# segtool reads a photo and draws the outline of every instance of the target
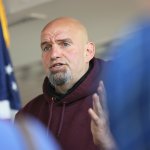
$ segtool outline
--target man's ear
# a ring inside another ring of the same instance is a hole
[[[86,52],[85,61],[88,62],[95,56],[95,44],[93,42],[89,42],[87,43]]]

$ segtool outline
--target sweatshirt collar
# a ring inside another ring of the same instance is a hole
[[[50,97],[54,97],[57,103],[58,102],[62,102],[68,103],[81,99],[82,97],[86,97],[86,96],[90,95],[95,92],[96,88],[97,89],[100,78],[100,74],[102,67],[102,62],[104,61],[94,58],[90,61],[90,65],[89,69],[85,75],[65,94],[60,94],[56,93],[54,88],[50,83],[47,77],[45,78],[43,86],[43,93],[49,101]]]

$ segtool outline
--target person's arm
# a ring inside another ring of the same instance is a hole
[[[89,114],[91,118],[91,130],[93,137],[94,143],[102,150],[117,150],[116,145],[109,128],[107,108],[106,105],[106,95],[104,86],[102,80],[99,84],[97,91],[97,93],[94,93],[93,96],[93,110],[91,107],[88,111]]]

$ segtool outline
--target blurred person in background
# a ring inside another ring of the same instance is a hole
[[[18,150],[60,150],[60,148],[54,139],[52,135],[48,134],[42,124],[41,124],[36,120],[32,118],[33,119],[25,118],[14,124],[10,122],[0,120],[0,149],[5,150],[11,150],[9,149]]]
[[[107,96],[106,101],[102,96],[99,102],[98,97],[93,103],[94,108],[89,110],[90,115],[94,123],[93,132],[93,138],[96,139],[97,143],[101,143],[99,134],[101,125],[100,120],[102,115],[98,111],[102,109],[101,106],[101,101],[107,104],[107,108],[109,116],[109,122],[112,134],[115,140],[117,146],[119,150],[150,150],[150,66],[149,68],[150,60],[150,18],[149,11],[150,1],[144,1],[143,5],[140,8],[142,11],[138,17],[134,20],[128,31],[124,36],[117,40],[114,47],[112,47],[114,54],[112,62],[107,66],[105,68],[103,73],[104,77]],[[104,88],[103,91],[104,94]]]

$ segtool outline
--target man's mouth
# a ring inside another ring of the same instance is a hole
[[[55,64],[54,64],[49,68],[59,67],[65,64],[59,63]]]
[[[50,71],[53,72],[58,72],[64,69],[65,64],[61,63],[56,63],[52,65],[51,64]]]

